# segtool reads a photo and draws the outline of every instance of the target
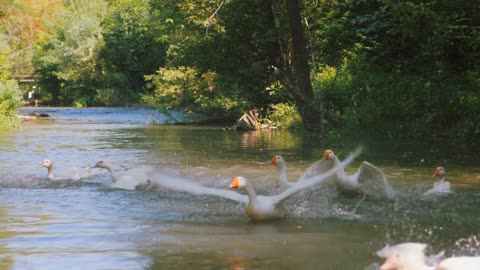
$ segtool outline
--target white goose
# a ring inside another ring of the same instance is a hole
[[[289,187],[307,178],[323,173],[334,167],[330,163],[321,160],[314,163],[309,167],[305,171],[299,179],[295,182],[290,182],[288,178],[288,170],[285,159],[280,155],[276,155],[272,157],[270,162],[276,166],[280,169],[279,181],[278,186],[282,187],[283,186]]]
[[[290,182],[288,178],[288,170],[285,159],[281,156],[280,155],[277,155],[273,156],[270,162],[279,168],[280,168],[280,172],[278,186],[287,186],[287,187],[291,186],[295,184],[295,182]]]
[[[386,259],[384,263],[380,266],[379,270],[476,270],[480,269],[480,257],[471,257],[465,256],[453,257],[433,262],[433,265],[426,265],[426,258],[424,251],[427,245],[423,243],[416,243],[408,242],[392,246],[387,246],[377,252],[378,256]]]
[[[108,161],[99,161],[91,168],[101,168],[105,169],[109,172],[112,179],[112,182],[116,182],[118,178],[111,165]]]
[[[394,199],[396,196],[396,192],[390,184],[382,171],[367,161],[363,161],[358,170],[352,175],[347,175],[343,168],[338,170],[333,178],[333,182],[340,191],[349,192],[356,192],[361,191],[373,195],[381,196],[390,199]],[[333,167],[341,162],[332,150],[325,150],[323,160],[327,160],[331,162]]]
[[[79,180],[90,177],[90,166],[87,166],[86,171],[82,174],[79,175],[75,167],[72,176],[55,176],[53,163],[50,159],[45,159],[41,164],[40,162],[39,168],[44,167],[48,168],[48,175],[47,175],[50,180],[67,180],[65,179]]]
[[[246,191],[247,195],[243,195],[238,193],[223,189],[208,187],[195,182],[190,181],[178,175],[173,175],[164,173],[160,175],[156,173],[149,175],[153,183],[160,187],[177,191],[200,195],[212,195],[221,197],[244,204],[246,214],[252,221],[260,221],[280,218],[284,217],[286,213],[282,205],[285,200],[291,196],[301,191],[321,184],[334,174],[352,161],[360,153],[361,149],[357,149],[354,153],[350,154],[344,161],[338,163],[335,167],[320,175],[307,178],[283,191],[282,193],[271,196],[257,195],[252,186],[244,177],[240,176],[234,177],[230,185],[230,188],[242,189]]]
[[[107,161],[99,161],[91,168],[102,168],[108,170],[111,176],[112,182],[108,186],[112,188],[126,189],[131,190],[147,190],[152,188],[151,182],[146,175],[152,168],[137,168],[126,171],[119,175],[114,171],[112,165]]]
[[[433,177],[438,177],[441,179],[440,180],[434,183],[433,187],[425,192],[424,195],[429,196],[427,195],[440,194],[452,193],[451,187],[449,181],[446,181],[445,178],[446,173],[444,168],[442,167],[436,167],[434,173]]]

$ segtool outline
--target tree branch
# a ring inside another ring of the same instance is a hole
[[[222,1],[219,6],[215,11],[205,22],[206,26],[207,25],[206,33],[208,36],[208,33],[209,25],[214,16],[215,16],[222,6],[224,2],[225,1]]]

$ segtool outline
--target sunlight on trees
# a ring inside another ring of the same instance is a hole
[[[339,128],[358,134],[392,137],[419,138],[446,137],[465,142],[477,142],[480,134],[480,68],[479,6],[473,1],[429,0],[418,2],[400,1],[298,1],[300,18],[295,25],[290,24],[287,2],[283,0],[244,1],[240,0],[151,0],[139,1],[46,0],[0,0],[0,44],[5,48],[0,73],[4,81],[17,73],[39,73],[42,95],[47,105],[86,106],[110,106],[144,104],[163,110],[172,109],[213,116],[220,121],[232,121],[248,110],[257,107],[265,118],[293,126],[313,127],[317,121],[326,131]],[[313,93],[299,91],[302,81],[304,90],[309,78],[315,86]],[[299,42],[297,34],[304,29],[305,40]],[[293,51],[305,45],[307,50]],[[302,64],[294,60],[304,56]],[[326,121],[321,121],[322,111]]]

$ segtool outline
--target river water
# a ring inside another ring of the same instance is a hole
[[[409,143],[343,140],[335,134],[325,141],[285,131],[276,130],[241,133],[216,127],[176,126],[158,125],[169,121],[168,117],[146,109],[100,108],[75,109],[68,108],[24,108],[23,113],[48,113],[50,118],[25,121],[20,130],[0,133],[0,269],[236,269],[375,269],[381,261],[374,253],[385,245],[409,241],[425,242],[430,245],[429,254],[445,250],[447,255],[478,254],[479,248],[475,238],[480,232],[480,169],[475,149],[459,151],[455,146],[442,145],[438,147]],[[119,174],[128,170],[145,166],[170,169],[185,175],[201,175],[206,184],[225,189],[233,176],[246,175],[260,193],[274,193],[279,170],[268,162],[274,154],[282,154],[288,162],[290,178],[295,178],[314,161],[320,159],[324,150],[330,148],[343,158],[359,144],[364,144],[364,153],[346,169],[352,173],[362,160],[367,160],[381,168],[400,195],[396,202],[354,195],[339,194],[331,187],[310,190],[287,200],[286,205],[290,213],[288,219],[263,223],[251,223],[238,203],[212,196],[187,194],[164,190],[128,190],[107,188],[111,180],[106,170],[92,169],[90,177],[81,181],[65,180],[51,181],[46,178],[46,168],[37,168],[45,158],[54,161],[56,175],[68,175],[100,160],[108,160]],[[455,193],[442,196],[425,197],[421,194],[434,183],[433,170],[438,165],[444,165]]]

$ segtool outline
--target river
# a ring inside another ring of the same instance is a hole
[[[239,132],[218,127],[164,125],[170,118],[151,110],[130,108],[24,108],[23,113],[48,113],[48,118],[25,121],[19,130],[0,133],[0,269],[71,269],[295,269],[375,269],[382,260],[374,254],[385,245],[411,241],[428,243],[430,254],[443,250],[449,255],[467,254],[478,255],[480,249],[475,237],[480,234],[480,172],[478,152],[473,149],[461,151],[450,145],[431,146],[423,144],[356,140],[346,140],[334,135],[325,141],[282,130]],[[45,158],[54,161],[55,173],[68,175],[74,168],[78,171],[101,160],[108,160],[119,174],[130,169],[146,166],[169,169],[185,175],[202,174],[204,184],[227,189],[232,176],[245,175],[250,179],[259,193],[274,193],[279,170],[269,162],[273,155],[280,154],[287,160],[291,179],[297,177],[328,148],[333,149],[341,159],[361,143],[365,147],[362,155],[346,169],[353,173],[362,160],[367,160],[381,168],[400,197],[394,201],[351,195],[340,194],[332,187],[314,189],[288,199],[289,218],[283,220],[260,223],[250,222],[238,203],[212,196],[187,194],[165,190],[126,190],[109,188],[110,176],[106,170],[92,169],[90,177],[79,181],[68,180],[50,181],[45,168],[37,167]],[[442,196],[423,197],[423,192],[432,186],[434,166],[444,165],[454,193]]]

